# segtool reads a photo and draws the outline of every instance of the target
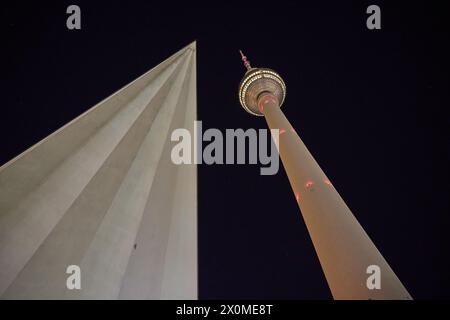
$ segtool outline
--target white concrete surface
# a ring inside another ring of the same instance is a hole
[[[193,122],[196,118],[196,74],[195,43],[192,43],[122,89],[112,95],[0,168],[0,297],[6,299],[197,299],[197,173],[195,165],[175,166],[170,159],[170,134],[174,128],[185,127],[193,131]],[[67,265],[79,265],[81,269],[81,290],[70,290],[66,288]]]

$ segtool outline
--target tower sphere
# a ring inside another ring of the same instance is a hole
[[[263,93],[269,93],[274,95],[279,102],[280,107],[283,103],[286,95],[286,86],[280,75],[276,72],[267,68],[251,68],[246,73],[239,86],[239,99],[242,106],[247,112],[257,116],[263,116],[258,106],[258,100]]]

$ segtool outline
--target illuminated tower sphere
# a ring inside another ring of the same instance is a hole
[[[248,112],[257,116],[264,116],[270,129],[278,129],[279,135],[273,137],[278,146],[279,153],[299,207],[311,238],[332,294],[335,299],[412,299],[408,292],[373,243],[308,150],[281,110],[286,94],[286,86],[280,75],[271,69],[263,68],[252,68],[250,63],[241,51],[241,56],[247,71],[239,86],[239,97],[242,107]]]

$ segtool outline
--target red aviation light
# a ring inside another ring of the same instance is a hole
[[[312,187],[314,184],[314,182],[312,181],[308,181],[305,183],[305,187],[308,189],[312,188]]]

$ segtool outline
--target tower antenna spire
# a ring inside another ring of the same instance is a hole
[[[249,70],[252,68],[250,64],[250,62],[247,58],[243,53],[242,50],[239,50],[240,54],[241,54],[241,58],[243,62],[245,67],[246,67],[248,71]]]

